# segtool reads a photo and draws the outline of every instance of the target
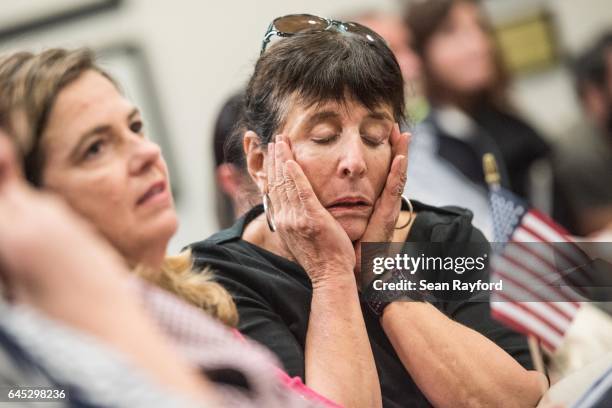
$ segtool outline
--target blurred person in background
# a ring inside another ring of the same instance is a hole
[[[486,196],[487,188],[482,167],[482,155],[488,152],[494,154],[499,165],[503,184],[518,195],[527,199],[534,206],[547,213],[553,213],[559,221],[565,222],[565,203],[556,190],[551,167],[550,148],[540,135],[514,112],[507,95],[508,75],[505,71],[491,34],[491,28],[477,0],[431,0],[412,3],[406,10],[406,20],[412,31],[414,49],[421,58],[425,93],[432,107],[430,115],[426,123],[439,160],[447,162]],[[461,194],[455,204],[463,206]],[[435,188],[446,189],[447,185],[439,185]]]
[[[95,63],[92,53],[86,49],[74,50],[50,49],[38,54],[19,52],[0,58],[0,105],[15,145],[22,156],[22,172],[31,184],[56,199],[61,198],[77,213],[114,249],[113,257],[123,269],[130,268],[138,276],[164,289],[159,289],[134,276],[133,294],[153,317],[178,350],[210,380],[224,406],[313,406],[328,402],[304,387],[293,387],[270,354],[252,342],[236,339],[233,333],[213,319],[209,315],[231,326],[236,324],[236,309],[231,297],[221,285],[210,280],[210,272],[193,271],[189,251],[174,257],[166,257],[166,245],[178,226],[166,166],[158,146],[146,138],[139,110],[122,95],[113,79]],[[66,252],[74,251],[77,260],[87,259],[86,244],[78,245],[76,240],[51,239],[48,249],[43,245],[35,259],[46,264],[53,263],[60,246]],[[65,280],[56,279],[57,291],[64,294],[74,289],[74,296],[84,302],[88,298]],[[83,275],[90,271],[92,282],[104,281],[104,273],[83,266]],[[90,318],[85,307],[74,307],[72,312],[83,320]],[[124,313],[120,303],[115,310],[106,300],[107,314],[120,315]],[[14,266],[19,255],[26,257],[27,246],[9,259]],[[131,345],[136,348],[139,343],[139,336],[133,336]],[[111,268],[95,258],[89,261]],[[29,233],[36,230],[30,223]]]
[[[474,214],[473,223],[489,240],[494,239],[488,199],[482,188],[467,178],[451,164],[441,159],[438,154],[437,142],[429,124],[423,122],[429,112],[429,105],[423,93],[421,58],[414,52],[412,34],[406,20],[396,15],[373,11],[355,15],[351,20],[365,25],[383,37],[398,60],[406,86],[407,110],[407,122],[410,126],[412,135],[408,164],[408,177],[411,182],[406,184],[405,193],[407,197],[438,206],[457,205],[470,210]],[[444,188],[432,188],[432,186],[444,186]]]
[[[407,115],[411,123],[417,123],[424,119],[427,114],[428,107],[426,99],[423,96],[422,92],[420,59],[415,53],[411,46],[412,40],[412,35],[409,28],[400,15],[378,11],[367,11],[345,18],[346,21],[354,21],[363,25],[374,31],[384,39],[396,58],[400,67],[405,84],[406,106]]]
[[[562,185],[570,202],[575,224],[573,229],[580,235],[589,235],[607,232],[612,235],[612,31],[608,31],[576,59],[574,66],[575,88],[586,118],[586,123],[582,123],[573,128],[560,143],[557,155],[557,168]]]
[[[241,132],[237,127],[240,122],[243,106],[244,92],[238,92],[225,101],[217,117],[213,134],[213,147],[215,163],[215,180],[217,188],[217,218],[221,229],[231,226],[237,218],[253,206],[260,202],[260,198],[256,188],[247,172],[243,153],[241,149],[235,149],[232,144],[225,143],[231,138],[233,132]]]
[[[289,373],[303,378],[307,385],[345,406],[456,406],[458,402],[487,406],[501,401],[511,406],[534,406],[543,392],[543,376],[533,371],[525,338],[491,320],[489,302],[411,302],[402,297],[379,303],[372,300],[368,286],[373,280],[370,270],[361,270],[361,242],[431,242],[487,244],[482,234],[471,225],[471,213],[460,208],[437,208],[416,202],[412,205],[400,198],[405,184],[409,134],[399,130],[405,119],[404,83],[400,67],[383,39],[366,27],[353,23],[340,23],[309,15],[291,15],[278,18],[270,25],[246,91],[243,134],[234,141],[244,148],[249,173],[258,187],[264,203],[249,210],[234,225],[190,246],[197,265],[215,268],[215,278],[233,294],[240,314],[240,330],[278,355]],[[279,40],[266,49],[267,40],[273,37]],[[339,381],[345,388],[329,387]]]

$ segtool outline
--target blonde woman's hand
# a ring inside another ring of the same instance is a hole
[[[110,283],[120,271],[127,273],[127,269],[116,252],[97,234],[91,226],[74,213],[63,201],[50,195],[33,190],[23,179],[19,173],[12,145],[6,135],[0,134],[0,267],[5,285],[9,287],[10,294],[18,301],[35,302],[49,300],[46,296],[66,290],[78,292],[79,288],[90,295],[101,294],[102,279]],[[94,272],[104,268],[102,276]],[[62,297],[53,295],[57,299]]]
[[[351,241],[342,227],[323,206],[318,199],[299,164],[295,161],[288,142],[280,134],[274,143],[268,143],[267,166],[268,194],[272,203],[275,227],[286,249],[307,272],[314,286],[330,278],[335,278],[340,276],[353,278],[353,272],[355,264],[355,255]]]
[[[363,235],[354,245],[354,249],[356,260],[355,271],[356,275],[360,277],[362,287],[370,282],[370,276],[361,276],[361,242],[390,242],[400,214],[401,208],[401,197],[403,193],[407,177],[407,159],[410,133],[401,133],[399,129],[399,125],[395,124],[390,136],[390,142],[392,150],[391,164],[386,182],[382,192],[375,203],[373,211]]]

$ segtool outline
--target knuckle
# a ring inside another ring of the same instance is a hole
[[[403,193],[404,186],[403,183],[397,183],[391,190],[391,195],[395,197],[401,197],[401,196]]]
[[[301,201],[305,201],[310,199],[311,195],[309,191],[307,190],[301,190],[298,192],[298,196]]]

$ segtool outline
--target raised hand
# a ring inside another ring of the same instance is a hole
[[[287,140],[279,135],[274,143],[268,143],[267,172],[268,192],[272,203],[275,226],[285,248],[308,273],[314,285],[337,274],[351,274],[355,265],[355,255],[351,241],[342,227],[320,203],[303,171],[294,158]]]
[[[361,256],[361,242],[390,242],[400,214],[401,206],[401,196],[403,192],[407,177],[407,158],[410,133],[401,133],[399,129],[399,125],[395,124],[390,137],[390,142],[392,149],[392,155],[389,173],[383,190],[376,202],[365,231],[361,239],[355,242],[354,249],[356,259],[355,272],[361,282],[362,286],[369,283],[368,277],[360,276]]]
[[[80,292],[90,294],[100,293],[101,281],[112,282],[120,275],[127,274],[127,269],[117,253],[108,243],[97,234],[91,226],[75,214],[59,199],[48,194],[33,190],[20,176],[13,149],[8,137],[0,132],[0,266],[3,283],[11,291],[10,295],[16,300],[31,303],[35,303],[48,300],[46,295],[65,291]],[[93,270],[104,270],[99,274]]]

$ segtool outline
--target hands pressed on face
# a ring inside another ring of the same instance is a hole
[[[399,126],[396,124],[393,129],[390,137],[390,141],[392,148],[392,160],[388,176],[382,192],[375,203],[373,212],[363,235],[359,240],[354,243],[354,247],[356,256],[356,263],[355,270],[360,279],[359,283],[362,288],[371,281],[371,276],[364,276],[360,273],[361,259],[361,242],[390,242],[401,210],[401,199],[407,178],[407,160],[408,148],[410,137],[410,133],[400,133]]]
[[[267,175],[267,188],[272,203],[275,226],[285,248],[307,272],[314,284],[319,280],[329,278],[331,274],[345,274],[359,271],[360,242],[383,242],[390,241],[401,209],[401,197],[406,179],[406,169],[409,133],[400,133],[397,123],[393,129],[389,139],[392,149],[391,166],[382,192],[376,201],[365,232],[359,241],[352,243],[340,224],[319,201],[303,171],[294,158],[289,141],[281,135],[277,136],[276,141],[268,144]]]
[[[342,275],[354,269],[355,257],[351,241],[341,226],[320,203],[299,164],[295,161],[288,142],[280,134],[274,143],[268,143],[267,176],[267,188],[272,203],[275,226],[285,248],[308,273],[314,286],[320,281],[331,277],[335,274]]]

